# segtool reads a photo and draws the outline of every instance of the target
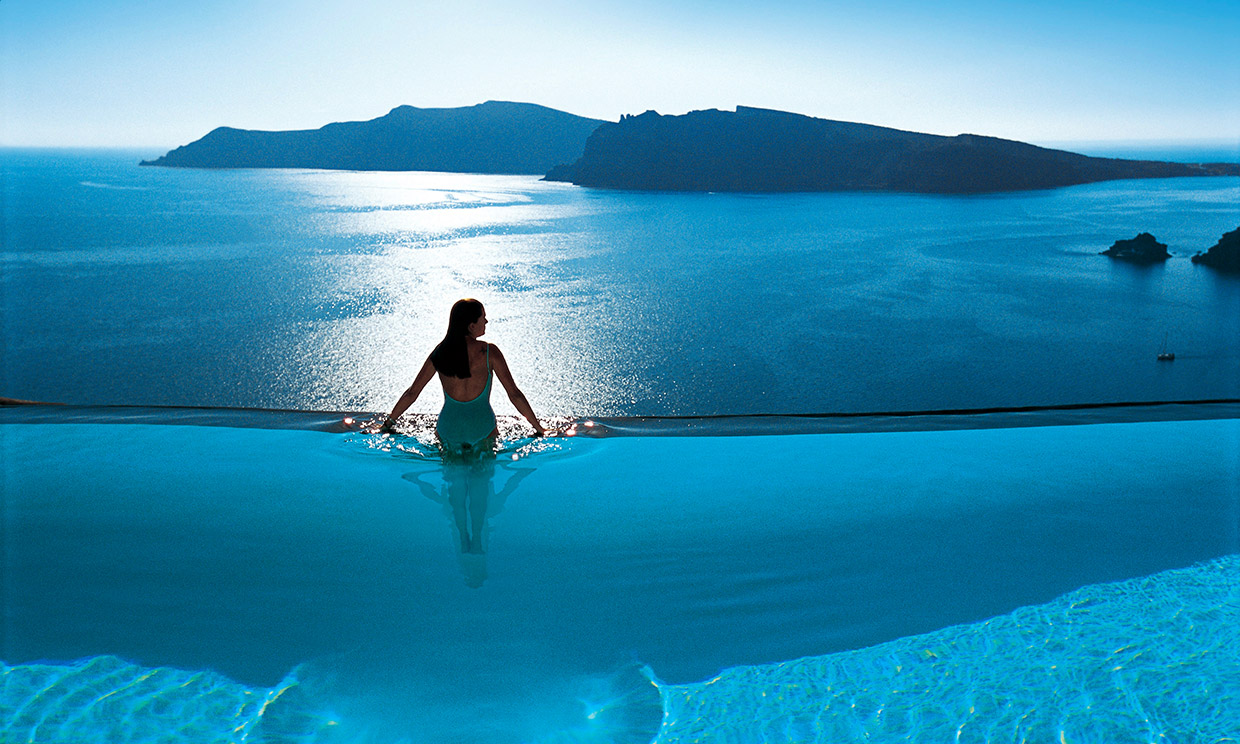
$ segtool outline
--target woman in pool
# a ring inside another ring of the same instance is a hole
[[[476,454],[490,448],[497,434],[496,419],[490,403],[492,372],[498,377],[514,406],[530,423],[539,437],[546,432],[538,420],[525,396],[516,385],[503,355],[497,347],[479,339],[486,331],[487,318],[482,304],[474,299],[461,299],[452,306],[447,334],[430,354],[413,382],[400,398],[384,421],[382,430],[389,431],[398,417],[414,403],[436,372],[444,391],[444,405],[439,415],[436,430],[444,450],[452,454]]]

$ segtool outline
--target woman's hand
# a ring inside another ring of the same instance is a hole
[[[376,415],[362,424],[360,428],[362,432],[370,434],[386,433],[390,433],[394,431],[395,420],[390,416],[384,416],[380,417]]]

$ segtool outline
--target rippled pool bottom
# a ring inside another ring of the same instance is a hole
[[[732,668],[703,683],[659,685],[664,712],[657,742],[998,742],[1214,742],[1232,740],[1240,724],[1240,554],[1123,583],[1087,586],[1045,605],[1023,608],[1005,616],[856,650],[767,665]],[[335,721],[325,702],[303,692],[294,674],[273,689],[250,689],[212,673],[143,668],[112,657],[97,657],[75,665],[3,666],[4,733],[15,741],[104,742],[261,742],[334,741]],[[603,708],[592,712],[600,725],[559,732],[548,741],[634,740],[644,738],[622,719],[619,733]]]
[[[980,623],[953,627],[868,648],[774,664],[733,668],[704,683],[662,686],[666,717],[659,741],[665,744],[702,741],[923,742],[1212,742],[1232,740],[1240,730],[1240,554],[1192,567],[1119,583],[1087,586],[1045,605],[1029,607]]]
[[[111,656],[99,656],[71,665],[34,664],[9,667],[0,663],[3,680],[3,742],[199,742],[209,744],[244,741],[253,742],[317,741],[335,722],[303,699],[294,674],[273,689],[251,689],[212,672],[142,667]]]
[[[0,741],[492,742],[879,741],[1213,741],[1240,736],[1240,463],[1240,418],[843,434],[613,438],[510,442],[497,460],[456,471],[430,457],[418,440],[309,430],[113,422],[50,424],[2,411],[4,660]]]

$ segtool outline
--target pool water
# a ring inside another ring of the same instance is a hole
[[[445,466],[428,446],[425,427],[396,437],[291,423],[279,413],[244,412],[202,425],[202,411],[0,409],[3,510],[2,741],[586,742],[793,741],[1211,741],[1240,736],[1240,408],[1225,406],[1201,417],[1065,425],[959,416],[938,429],[737,435],[721,423],[706,436],[665,436],[667,428],[579,427],[583,437],[506,441],[496,460]]]

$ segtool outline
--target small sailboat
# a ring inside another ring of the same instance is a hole
[[[1174,353],[1167,350],[1167,336],[1170,334],[1165,334],[1164,341],[1160,351],[1157,356],[1157,361],[1174,361],[1175,357]]]

